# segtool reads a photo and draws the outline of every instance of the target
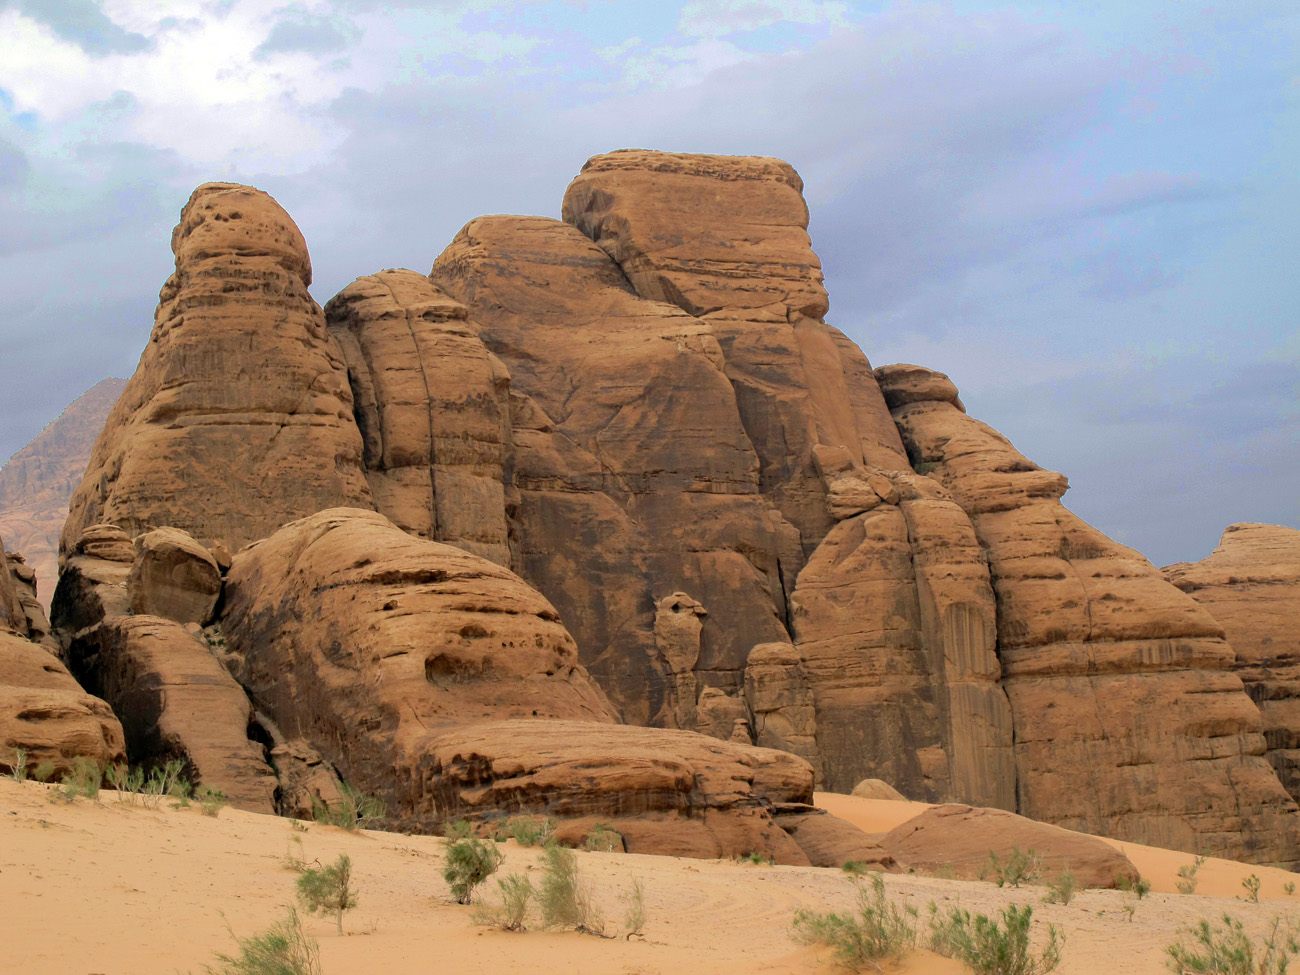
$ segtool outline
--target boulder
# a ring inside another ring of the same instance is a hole
[[[474,820],[518,814],[545,814],[561,820],[595,818],[622,834],[627,852],[707,858],[740,856],[753,852],[773,856],[778,863],[808,865],[808,858],[772,819],[772,811],[784,804],[811,802],[812,774],[806,762],[785,753],[726,742],[689,732],[554,720],[512,720],[472,725],[439,735],[430,742],[423,770],[427,787],[428,816],[452,821],[464,815]]]
[[[792,752],[805,759],[819,773],[820,759],[816,736],[817,727],[815,702],[797,649],[788,643],[769,643],[755,646],[749,654],[745,671],[745,699],[753,718],[757,745]]]
[[[276,809],[280,815],[303,819],[313,819],[319,806],[334,807],[344,798],[341,783],[337,775],[316,749],[302,738],[278,742],[271,748],[269,757],[277,778]]]
[[[1262,719],[1231,668],[1236,657],[1218,622],[1137,553],[1114,542],[1062,507],[1065,479],[1028,461],[1000,434],[961,411],[950,399],[918,399],[918,366],[887,366],[875,371],[916,468],[943,485],[971,520],[996,598],[997,654],[1011,712],[1019,812],[1035,820],[1151,845],[1266,863],[1295,863],[1300,855],[1297,809],[1266,760]],[[987,644],[987,617],[957,623],[978,646]],[[911,794],[911,780],[885,775]],[[944,388],[937,375],[929,387]]]
[[[71,769],[77,759],[84,756],[104,766],[125,760],[123,729],[107,703],[84,692],[59,659],[47,649],[7,631],[0,633],[0,772],[11,772],[17,750],[24,750],[29,770],[48,762],[55,780]]]
[[[882,846],[876,837],[870,835],[844,820],[818,808],[792,806],[779,811],[774,817],[775,821],[795,842],[814,867],[842,867],[847,863],[856,863],[872,871],[898,872],[907,865],[898,863],[893,854]]]
[[[0,467],[0,533],[14,549],[21,551],[36,578],[32,585],[46,615],[58,576],[59,535],[67,517],[69,501],[83,474],[94,443],[110,410],[126,385],[125,379],[105,378],[73,402],[38,435]]]
[[[978,808],[960,803],[936,806],[880,837],[880,846],[910,867],[925,873],[943,873],[962,880],[988,879],[985,875],[991,852],[1004,862],[1015,849],[1027,854],[1031,850],[1040,857],[1044,879],[1051,879],[1066,870],[1073,874],[1077,886],[1088,888],[1111,888],[1139,880],[1139,873],[1127,857],[1103,840],[1036,822],[1003,810]]]
[[[1291,797],[1300,800],[1300,530],[1280,526],[1245,523],[1228,526],[1214,552],[1201,562],[1175,564],[1164,569],[1165,578],[1207,610],[1224,629],[1225,636],[1235,653],[1231,666],[1243,682],[1247,693],[1260,709],[1268,758]]]
[[[108,702],[121,719],[130,764],[156,767],[176,758],[184,761],[186,774],[197,790],[208,788],[222,791],[232,806],[255,812],[272,813],[276,781],[261,746],[249,739],[248,731],[254,716],[246,694],[204,644],[176,621],[143,614],[111,618],[74,644],[69,665],[84,686]]]
[[[135,557],[127,582],[128,609],[130,613],[162,617],[181,623],[205,624],[211,620],[221,591],[221,570],[211,553],[185,532],[174,528],[161,528],[144,533],[135,540]]]
[[[291,219],[267,193],[236,184],[208,183],[196,189],[171,236],[176,270],[163,286],[149,344],[92,450],[85,474],[73,495],[59,550],[66,554],[89,525],[111,522],[132,536],[155,527],[172,526],[188,532],[206,546],[219,542],[234,550],[271,532],[287,521],[336,504],[371,506],[371,495],[361,466],[362,448],[342,354],[326,329],[323,314],[310,295],[311,267],[305,242]]]
[[[289,739],[304,738],[351,785],[386,802],[393,823],[432,830],[441,817],[429,793],[427,766],[432,739],[445,730],[489,718],[563,718],[612,723],[609,702],[577,661],[577,649],[551,604],[506,569],[460,549],[407,535],[380,514],[358,509],[330,509],[290,524],[237,554],[227,577],[221,624],[239,679],[257,706]]]
[[[52,602],[52,621],[65,650],[76,640],[106,620],[129,613],[128,581],[135,558],[134,544],[123,530],[113,525],[91,525],[79,535],[63,558],[62,569]]]
[[[888,783],[876,778],[869,778],[863,780],[853,787],[851,795],[860,798],[875,800],[907,801],[905,796]]]

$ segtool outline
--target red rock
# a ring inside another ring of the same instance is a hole
[[[1003,862],[1018,848],[1023,854],[1033,850],[1041,859],[1045,880],[1067,869],[1080,887],[1113,888],[1123,881],[1136,882],[1140,874],[1126,856],[1100,839],[1026,819],[1003,810],[979,808],[961,804],[935,806],[879,838],[881,847],[909,866],[926,873],[944,873],[961,880],[983,879],[991,851]]]
[[[107,420],[71,504],[60,547],[66,553],[86,527],[96,523],[115,524],[132,536],[150,528],[170,526],[185,530],[205,545],[221,542],[233,549],[266,535],[287,521],[336,504],[371,505],[370,493],[361,469],[362,442],[352,415],[352,399],[340,351],[329,338],[322,313],[307,291],[311,278],[310,260],[301,234],[285,212],[265,193],[235,184],[208,183],[195,190],[171,238],[177,268],[162,289],[153,332],[136,371]]]
[[[1300,531],[1280,526],[1244,523],[1228,526],[1213,554],[1200,562],[1176,564],[1163,569],[1166,578],[1208,611],[1221,626],[1235,654],[1232,666],[1261,712],[1268,758],[1291,797],[1300,800]]]
[[[841,867],[851,862],[871,870],[898,873],[905,865],[900,865],[892,853],[881,846],[877,838],[866,833],[844,820],[818,809],[810,807],[806,809],[795,807],[795,811],[783,811],[775,816],[776,823],[789,834],[815,867]]]
[[[172,528],[161,528],[143,534],[135,540],[136,553],[127,583],[129,613],[164,617],[182,623],[192,622],[204,625],[211,620],[221,591],[221,571],[211,553],[185,532]]]

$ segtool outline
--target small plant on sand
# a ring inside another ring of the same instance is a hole
[[[512,874],[497,881],[501,900],[500,904],[482,904],[475,910],[473,920],[478,924],[499,928],[508,931],[524,932],[529,903],[534,895],[534,889],[529,878],[522,874]]]
[[[589,887],[579,876],[577,858],[573,851],[554,845],[544,847],[542,858],[543,873],[538,893],[538,900],[544,926],[573,928],[579,932],[604,936],[603,916],[595,904]]]
[[[306,934],[295,910],[290,908],[287,919],[278,922],[265,932],[245,938],[235,938],[238,948],[238,955],[217,954],[217,966],[204,966],[206,975],[322,975],[317,942]]]
[[[1262,882],[1258,875],[1253,874],[1242,880],[1241,885],[1246,892],[1245,900],[1252,903],[1258,903]]]
[[[494,845],[477,839],[470,838],[457,841],[451,844],[447,850],[443,876],[458,904],[469,904],[474,890],[496,871],[504,858]]]
[[[841,870],[850,875],[857,877],[862,876],[870,872],[870,867],[865,861],[847,861],[842,864]]]
[[[206,787],[198,797],[198,801],[204,815],[212,817],[218,817],[220,810],[227,805],[227,799],[222,791]]]
[[[756,850],[745,854],[739,857],[739,862],[761,865],[774,865],[774,857],[769,854],[765,854]]]
[[[444,837],[453,841],[467,839],[473,836],[473,827],[471,822],[467,818],[462,818],[446,825],[444,829]]]
[[[1029,906],[1008,905],[1001,913],[1001,923],[982,914],[971,916],[969,912],[953,907],[945,917],[939,913],[936,905],[931,901],[930,935],[928,945],[936,953],[961,960],[978,975],[1042,975],[1053,970],[1060,962],[1064,939],[1055,926],[1048,925],[1048,940],[1042,952],[1036,956],[1031,952],[1029,934],[1033,909]]]
[[[369,828],[384,817],[386,808],[382,800],[365,795],[353,787],[345,783],[340,783],[340,798],[332,803],[327,803],[317,797],[313,797],[313,814],[316,821],[322,823],[339,827],[350,831]]]
[[[623,925],[626,939],[642,936],[643,930],[646,920],[646,914],[644,902],[644,888],[642,882],[638,879],[634,879],[631,889],[619,896],[625,907],[625,911]]]
[[[1008,886],[1019,888],[1022,884],[1033,883],[1038,880],[1042,873],[1041,859],[1033,849],[1022,851],[1016,846],[1003,861],[993,849],[989,851],[988,858],[979,875],[980,880],[990,879],[999,887]]]
[[[1067,905],[1071,902],[1076,890],[1076,882],[1072,873],[1067,869],[1062,869],[1057,875],[1055,881],[1048,882],[1047,887],[1048,892],[1044,899],[1045,903]]]
[[[85,756],[76,758],[71,769],[62,776],[61,787],[62,796],[70,801],[80,796],[97,800],[103,779],[103,770],[97,762]]]
[[[1247,936],[1240,921],[1224,913],[1222,926],[1203,920],[1179,933],[1180,939],[1166,947],[1167,967],[1177,975],[1286,975],[1291,963],[1300,951],[1297,925],[1275,916],[1268,933],[1261,942],[1255,942]]]
[[[304,866],[297,881],[297,897],[309,913],[334,911],[339,936],[343,935],[342,920],[343,912],[356,906],[357,898],[350,885],[351,859],[345,854],[341,854],[333,864],[316,868]]]
[[[522,846],[530,847],[547,844],[554,834],[557,823],[549,817],[538,816],[518,816],[509,818],[505,825],[505,832]]]
[[[20,748],[15,748],[13,761],[10,764],[10,775],[13,780],[20,783],[26,781],[28,768],[28,753],[26,749]]]
[[[604,823],[597,823],[589,833],[584,843],[584,848],[591,852],[621,852],[625,849],[622,835],[616,830]]]
[[[1126,877],[1121,877],[1117,882],[1116,887],[1123,893],[1132,895],[1138,900],[1142,899],[1151,891],[1151,885],[1149,881],[1139,876],[1136,881]]]
[[[837,961],[854,971],[862,971],[870,968],[881,972],[881,961],[899,962],[915,945],[917,910],[908,904],[900,908],[887,898],[884,881],[879,874],[874,874],[869,885],[858,883],[856,912],[843,914],[796,910],[793,921],[793,937],[804,944],[821,943],[833,948]]]
[[[1181,866],[1177,871],[1178,879],[1176,883],[1176,888],[1180,894],[1190,895],[1195,892],[1198,881],[1197,874],[1200,868],[1206,861],[1207,857],[1198,855],[1194,859],[1193,863]]]
[[[109,766],[105,771],[104,778],[130,805],[142,805],[148,808],[157,808],[164,797],[171,797],[180,805],[187,805],[192,788],[184,776],[185,761],[174,759],[160,766],[154,766],[147,775],[142,767]]]
[[[1282,886],[1284,892],[1289,896],[1295,895],[1296,885],[1294,882],[1285,882]]]
[[[298,835],[292,835],[286,849],[286,856],[284,862],[285,868],[297,873],[301,873],[308,867],[302,841]]]
[[[52,760],[46,759],[38,763],[30,773],[30,777],[36,781],[44,783],[48,783],[53,777],[56,770],[56,765]]]

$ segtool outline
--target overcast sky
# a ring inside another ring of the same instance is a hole
[[[275,195],[307,235],[321,304],[359,274],[397,265],[425,271],[460,227],[482,212],[558,215],[565,186],[590,155],[624,147],[781,156],[802,173],[831,299],[829,319],[859,343],[875,365],[911,360],[951,374],[971,414],[994,425],[1034,461],[1070,476],[1067,506],[1159,564],[1205,557],[1229,522],[1264,521],[1300,527],[1300,4],[1293,0],[894,3],[850,0],[423,0],[0,0],[0,461],[27,442],[70,401],[105,375],[129,376],[147,339],[159,288],[171,269],[169,233],[192,187],[211,178],[249,182]]]

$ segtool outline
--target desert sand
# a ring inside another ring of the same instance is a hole
[[[790,938],[790,919],[796,908],[843,909],[851,903],[854,883],[839,870],[579,852],[580,869],[603,905],[611,934],[620,932],[623,909],[618,898],[637,878],[644,884],[647,919],[642,940],[550,932],[505,933],[475,926],[471,908],[455,905],[441,876],[444,840],[306,824],[301,832],[289,820],[225,808],[213,819],[194,806],[178,810],[129,804],[113,793],[65,802],[49,785],[0,782],[0,899],[4,971],[29,975],[144,975],[201,971],[217,951],[233,950],[233,937],[265,930],[293,902],[294,874],[285,863],[291,853],[327,864],[343,852],[351,856],[359,906],[344,917],[345,936],[336,935],[333,918],[310,916],[307,930],[318,939],[326,975],[442,971],[667,975],[678,972],[787,973],[839,971],[826,948],[801,946]],[[1260,933],[1275,914],[1300,915],[1300,902],[1285,896],[1280,885],[1295,874],[1223,861],[1208,861],[1196,896],[1168,893],[1188,855],[1122,844],[1154,887],[1129,920],[1119,891],[1084,891],[1068,906],[1040,904],[1043,888],[1012,889],[902,874],[885,877],[890,895],[924,909],[930,901],[990,913],[1009,903],[1033,903],[1040,935],[1044,921],[1059,925],[1067,937],[1061,973],[1142,973],[1163,971],[1163,949],[1183,924],[1229,911]],[[875,832],[905,821],[925,806],[822,794],[819,803]],[[958,963],[921,951],[901,969],[923,975],[964,971]],[[540,851],[509,842],[501,873],[536,870]],[[1241,879],[1255,872],[1265,881],[1261,904],[1236,901]]]

